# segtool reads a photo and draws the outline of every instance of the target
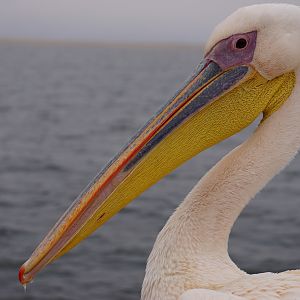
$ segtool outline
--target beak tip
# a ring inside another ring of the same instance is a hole
[[[22,285],[25,284],[25,279],[24,277],[25,269],[24,265],[22,265],[19,270],[18,276],[19,278],[19,280]]]
[[[29,283],[32,279],[31,278],[26,276],[25,273],[25,264],[24,264],[20,267],[19,271],[18,276],[20,283],[24,286]]]

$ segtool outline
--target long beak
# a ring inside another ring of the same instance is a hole
[[[250,124],[263,110],[267,104],[260,101],[254,105],[252,100],[256,95],[255,88],[262,85],[266,80],[261,77],[249,66],[239,66],[226,70],[222,70],[217,63],[205,59],[197,68],[194,73],[187,81],[182,89],[161,109],[154,116],[134,137],[129,143],[95,178],[85,189],[63,215],[20,269],[19,278],[22,285],[30,282],[36,274],[47,265],[71,249],[114,215],[145,190],[183,163],[202,151],[239,131]],[[246,92],[251,96],[244,98]]]

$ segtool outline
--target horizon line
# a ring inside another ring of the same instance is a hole
[[[14,37],[0,37],[0,44],[28,44],[42,46],[48,46],[52,45],[65,46],[91,47],[101,47],[138,48],[198,48],[203,49],[205,43],[179,42],[171,42],[149,41],[107,41],[67,39],[30,38]]]

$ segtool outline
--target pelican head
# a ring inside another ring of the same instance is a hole
[[[206,52],[208,52],[220,41],[236,34],[257,31],[257,36],[255,50],[251,65],[265,78],[270,80],[283,74],[294,70],[298,68],[300,64],[300,56],[299,52],[300,42],[300,22],[299,18],[300,12],[300,7],[288,4],[264,4],[262,5],[255,5],[239,9],[217,26],[206,45]]]
[[[83,191],[58,221],[19,271],[19,278],[22,284],[30,282],[41,269],[67,252],[113,216],[144,191],[179,166],[197,154],[242,130],[254,121],[260,114],[264,115],[263,122],[283,105],[293,91],[300,62],[300,8],[292,5],[258,5],[240,9],[217,26],[206,47],[204,58],[184,85],[137,133],[129,142],[107,165]]]

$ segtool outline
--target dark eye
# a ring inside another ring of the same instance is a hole
[[[238,49],[244,49],[247,45],[248,43],[246,39],[244,38],[239,38],[235,43],[235,48]]]

